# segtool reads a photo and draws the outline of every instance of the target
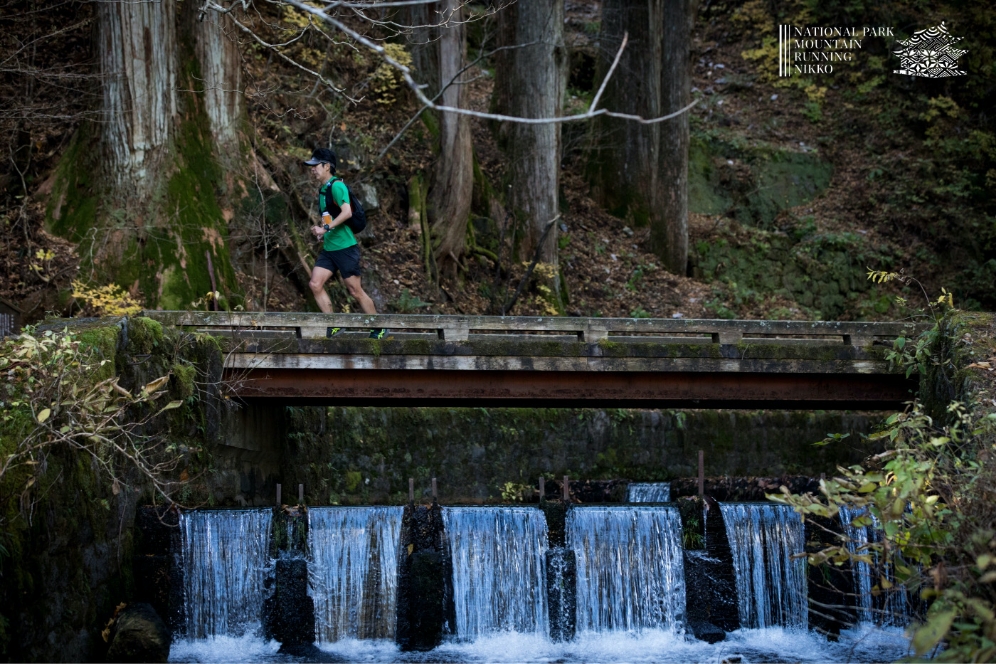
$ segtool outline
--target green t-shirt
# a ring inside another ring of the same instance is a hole
[[[341,179],[332,178],[319,189],[319,214],[329,213],[333,219],[337,216],[343,205],[349,203],[348,189]],[[346,222],[324,233],[323,240],[323,250],[328,251],[334,251],[344,249],[356,245],[357,242],[352,230]]]

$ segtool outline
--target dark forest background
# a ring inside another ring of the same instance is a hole
[[[870,283],[867,270],[902,270],[921,281],[932,298],[945,287],[961,308],[993,309],[996,268],[996,136],[994,132],[996,13],[988,2],[778,2],[564,1],[462,3],[453,1],[391,9],[338,9],[332,24],[289,2],[260,2],[223,11],[195,2],[105,3],[53,0],[13,0],[0,11],[0,219],[0,297],[33,322],[50,312],[66,315],[124,311],[130,305],[169,309],[208,308],[216,290],[221,307],[274,311],[315,309],[306,280],[318,248],[307,231],[316,187],[300,163],[317,146],[332,146],[340,157],[340,173],[368,208],[371,224],[364,236],[365,284],[381,311],[800,319],[895,319],[923,300],[916,285]],[[959,41],[965,75],[934,80],[896,74],[895,39],[866,37],[853,63],[838,63],[833,74],[777,78],[777,25],[892,26],[897,39],[942,22]],[[604,116],[564,124],[527,125],[428,111],[375,46],[412,70],[425,95],[440,104],[519,117],[549,117],[586,113],[626,33],[629,39],[597,107],[653,119],[697,101],[689,113],[653,126]],[[341,283],[330,286],[337,311],[355,308]],[[520,298],[511,296],[534,261]]]

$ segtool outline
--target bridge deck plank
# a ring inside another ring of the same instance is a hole
[[[741,336],[760,335],[805,335],[817,337],[834,337],[840,343],[863,344],[874,338],[893,338],[902,334],[914,334],[919,328],[916,323],[902,322],[794,321],[600,318],[464,316],[457,315],[339,314],[259,312],[147,311],[143,313],[163,323],[184,326],[228,328],[288,328],[297,330],[303,337],[324,337],[325,327],[340,327],[345,329],[386,328],[396,331],[426,330],[437,334],[440,338],[461,340],[474,331],[513,332],[559,332],[571,334],[588,341],[597,341],[611,334],[654,334],[662,336],[677,334],[699,334],[711,336],[714,343],[735,343]]]

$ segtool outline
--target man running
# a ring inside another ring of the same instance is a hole
[[[311,230],[316,238],[322,239],[323,246],[312,272],[309,286],[321,311],[325,313],[332,313],[331,301],[323,286],[335,272],[339,272],[351,296],[357,300],[362,311],[368,314],[377,314],[374,303],[361,287],[360,249],[352,230],[346,222],[352,215],[348,190],[342,179],[335,176],[337,157],[329,148],[317,148],[310,159],[303,163],[311,167],[312,176],[321,184],[318,196],[321,225],[313,226]],[[370,331],[370,338],[381,339],[386,336],[386,330],[377,328]],[[339,333],[340,327],[328,327],[326,336],[331,337]]]

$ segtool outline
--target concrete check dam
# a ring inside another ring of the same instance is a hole
[[[317,405],[521,406],[854,409],[895,409],[913,397],[918,381],[889,366],[885,356],[895,337],[916,335],[922,326],[901,322],[866,322],[518,317],[435,315],[147,311],[143,314],[164,323],[218,337],[225,356],[225,377],[240,398]],[[388,328],[389,336],[381,341],[367,338],[370,328]],[[343,328],[335,337],[326,338],[327,327]]]

